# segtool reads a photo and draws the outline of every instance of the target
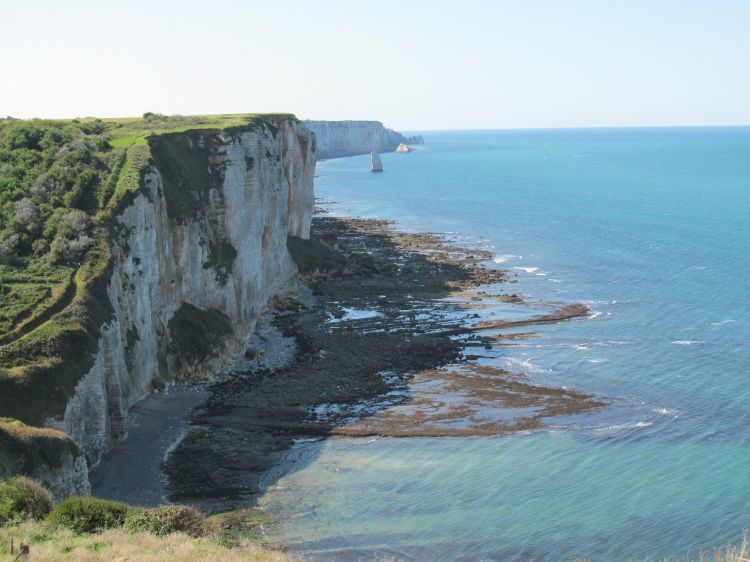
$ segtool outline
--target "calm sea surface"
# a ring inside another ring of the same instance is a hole
[[[513,288],[531,300],[588,303],[592,317],[538,328],[537,337],[493,350],[494,365],[527,374],[536,383],[573,388],[607,398],[612,405],[594,414],[559,420],[550,430],[502,437],[378,439],[338,439],[300,444],[293,452],[299,467],[274,483],[260,503],[284,521],[270,528],[270,537],[318,560],[355,560],[383,556],[414,560],[562,560],[574,556],[599,561],[646,560],[683,556],[738,540],[750,525],[750,128],[666,128],[646,129],[426,132],[424,149],[408,154],[383,154],[384,174],[369,173],[369,155],[318,163],[316,193],[338,214],[395,219],[402,229],[453,233],[484,244],[519,281]]]

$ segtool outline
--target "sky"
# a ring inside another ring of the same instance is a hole
[[[21,117],[135,116],[147,111],[183,115],[243,112],[291,112],[304,119],[374,119],[401,130],[690,125],[750,125],[750,0],[378,0],[169,1],[0,0],[0,114]]]

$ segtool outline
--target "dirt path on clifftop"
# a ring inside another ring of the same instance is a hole
[[[585,306],[568,303],[536,303],[526,306],[523,297],[507,290],[513,285],[503,271],[484,265],[493,255],[480,247],[458,244],[437,235],[394,232],[386,221],[320,218],[313,221],[313,241],[290,240],[290,250],[316,296],[318,305],[308,307],[296,302],[279,303],[275,323],[287,335],[297,339],[297,360],[283,369],[245,371],[211,386],[207,402],[190,418],[190,430],[165,463],[172,500],[194,503],[209,511],[253,505],[271,469],[288,457],[287,452],[297,439],[332,436],[445,437],[461,435],[498,435],[516,431],[544,428],[546,418],[583,414],[604,405],[603,401],[572,390],[536,385],[524,375],[477,363],[483,355],[532,334],[513,331],[520,326],[540,326],[572,320],[589,312]],[[487,299],[526,311],[513,321],[496,320],[480,314]]]

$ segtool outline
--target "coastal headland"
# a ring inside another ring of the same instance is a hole
[[[0,477],[26,473],[45,484],[57,499],[89,493],[141,506],[157,506],[166,501],[192,504],[209,513],[254,507],[262,491],[292,467],[288,453],[299,440],[345,437],[441,437],[498,435],[546,428],[547,419],[584,414],[608,404],[606,400],[564,388],[538,385],[524,375],[484,364],[484,354],[529,336],[533,327],[585,317],[589,310],[582,304],[530,302],[512,290],[514,279],[492,262],[493,254],[484,248],[436,233],[400,232],[389,221],[329,217],[321,206],[315,221],[312,183],[318,151],[315,136],[291,115],[239,115],[184,118],[147,114],[143,119],[87,122],[37,121],[5,124],[1,131],[6,160],[34,155],[40,165],[23,169],[24,196],[10,207],[27,217],[25,238],[5,238],[1,270],[5,304],[23,299],[0,333],[0,420]],[[53,191],[70,162],[69,151],[83,144],[75,159],[89,183],[74,197],[55,199],[58,209],[44,208],[38,185]],[[511,317],[484,313],[489,301],[517,308]],[[387,132],[386,149],[409,139]],[[42,230],[43,219],[58,230]]]

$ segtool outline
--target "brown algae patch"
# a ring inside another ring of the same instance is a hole
[[[316,295],[316,304],[307,306],[295,301],[278,302],[275,324],[288,338],[295,338],[298,355],[292,363],[278,370],[258,369],[234,374],[213,385],[206,405],[193,413],[190,431],[164,464],[172,499],[200,503],[205,510],[226,509],[251,505],[296,439],[332,436],[450,436],[495,435],[544,428],[546,418],[589,412],[605,403],[588,395],[561,388],[534,385],[525,375],[474,363],[484,351],[534,335],[509,329],[572,320],[589,312],[584,305],[542,306],[539,315],[528,314],[539,306],[526,304],[521,295],[490,292],[485,288],[510,282],[502,270],[483,266],[493,255],[482,248],[462,247],[436,234],[396,232],[387,221],[322,217],[314,219],[311,240],[290,239],[288,247],[309,287]],[[476,312],[488,301],[528,309],[518,320],[487,320]]]
[[[467,362],[445,368],[416,373],[409,382],[412,393],[406,401],[349,424],[333,428],[330,434],[348,436],[425,437],[497,435],[545,427],[542,420],[548,417],[586,413],[605,404],[589,395],[561,388],[537,386],[530,383],[525,376],[500,369]]]
[[[485,321],[477,323],[471,327],[471,331],[476,331],[500,329],[504,329],[537,324],[548,324],[555,323],[589,315],[589,308],[582,304],[572,304],[558,308],[547,314],[532,317],[527,319],[510,321],[501,320],[495,321]]]

